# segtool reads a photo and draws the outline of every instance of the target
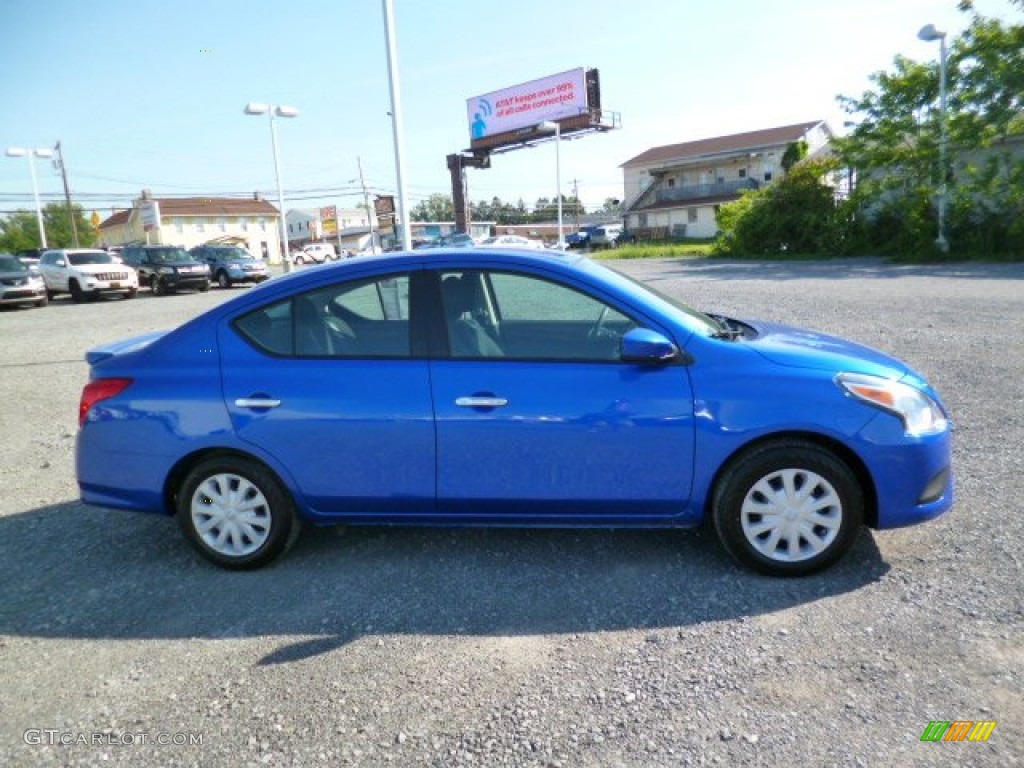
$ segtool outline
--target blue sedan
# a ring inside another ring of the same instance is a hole
[[[828,566],[848,551],[861,527],[894,528],[932,519],[952,507],[951,425],[941,399],[920,374],[889,355],[834,337],[773,324],[704,314],[586,258],[564,253],[458,249],[350,260],[272,280],[168,332],[107,344],[86,353],[92,372],[81,398],[76,467],[81,496],[87,504],[175,515],[190,542],[211,562],[233,569],[267,564],[290,547],[303,524],[407,524],[569,527],[714,527],[725,549],[746,566],[777,576],[803,575]]]

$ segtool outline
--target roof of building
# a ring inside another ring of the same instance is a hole
[[[240,198],[191,197],[175,198],[165,198],[147,197],[135,201],[136,208],[142,202],[158,202],[161,216],[268,216],[277,217],[278,209],[265,199],[252,197]],[[101,229],[126,223],[135,209],[116,211],[99,225]]]
[[[787,144],[800,139],[810,130],[825,121],[819,120],[791,125],[765,129],[651,148],[623,163],[620,167],[665,162],[702,156],[722,154],[754,149],[769,146]]]
[[[124,209],[116,212],[104,220],[99,225],[100,229],[106,228],[123,224],[129,220],[132,213],[132,209]]]

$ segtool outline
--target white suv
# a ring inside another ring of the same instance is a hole
[[[59,293],[70,293],[75,303],[97,298],[102,294],[117,293],[132,299],[138,291],[138,276],[133,268],[122,263],[119,258],[105,251],[96,249],[59,249],[45,251],[40,258],[38,267],[45,283],[48,299]]]

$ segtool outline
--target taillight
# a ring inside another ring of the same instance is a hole
[[[134,381],[129,378],[107,378],[105,379],[97,379],[90,382],[83,388],[79,408],[79,423],[80,427],[84,425],[89,410],[98,403],[122,392]]]

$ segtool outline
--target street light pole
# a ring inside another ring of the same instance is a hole
[[[398,217],[401,224],[403,249],[407,251],[412,249],[411,226],[404,176],[404,147],[402,109],[400,93],[397,51],[395,36],[393,0],[382,0],[385,25],[392,122],[397,185],[398,189]]]
[[[46,237],[36,175],[34,167],[34,157],[53,158],[53,152],[48,149],[27,149],[19,147],[11,147],[6,150],[6,155],[10,157],[28,157],[33,193],[36,210],[40,245],[44,249],[48,247]]]
[[[293,107],[277,105],[269,105],[255,102],[251,102],[245,106],[244,114],[251,115],[269,114],[274,164],[279,206],[279,228],[283,270],[286,274],[291,271],[290,255],[287,236],[285,203],[280,168],[278,144],[275,117],[295,118],[298,114],[298,110]]]
[[[927,24],[918,31],[918,38],[926,42],[933,42],[938,40],[940,45],[940,105],[939,110],[940,132],[940,178],[939,193],[937,202],[938,234],[935,242],[938,248],[944,253],[949,251],[949,244],[945,234],[945,218],[947,199],[947,168],[946,163],[947,141],[947,97],[946,93],[947,65],[946,32],[937,29],[934,24]]]

